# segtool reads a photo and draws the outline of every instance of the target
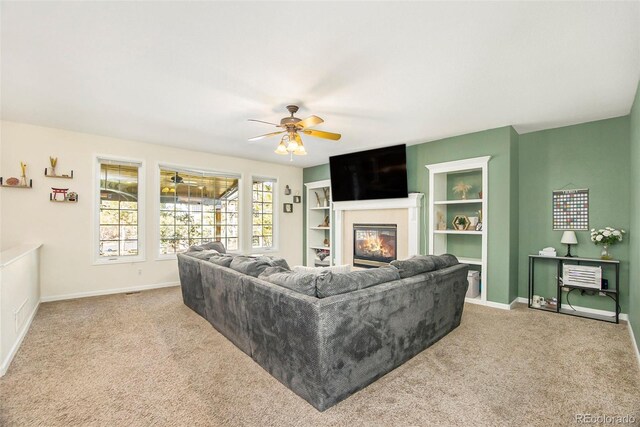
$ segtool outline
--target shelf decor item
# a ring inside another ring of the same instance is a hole
[[[463,181],[459,181],[452,189],[455,194],[459,194],[460,195],[462,200],[466,200],[468,191],[473,187],[469,184],[465,184]]]
[[[437,230],[445,230],[447,229],[447,225],[444,219],[444,216],[442,212],[438,212],[437,217],[438,217],[437,222]]]
[[[20,184],[20,180],[19,179],[14,177],[11,177],[6,180],[6,185],[12,186],[16,186]]]
[[[591,229],[591,240],[594,244],[598,245],[602,244],[603,246],[601,254],[601,259],[605,260],[609,260],[613,259],[609,251],[610,246],[618,243],[623,241],[623,236],[627,232],[623,229],[616,229],[612,227],[607,227],[598,230],[594,229]]]
[[[320,198],[317,192],[315,190],[314,192],[317,202],[317,206],[315,207],[321,207],[322,205]]]
[[[50,176],[56,176],[56,174],[55,170],[57,163],[58,159],[59,158],[50,156],[49,158],[51,167]]]
[[[70,188],[57,188],[51,187],[52,191],[52,193],[50,193],[50,200],[53,201],[65,201],[67,197],[67,193],[69,189]],[[62,200],[58,200],[57,195],[58,197],[58,193],[62,195]]]
[[[564,231],[563,236],[562,234],[561,242],[562,244],[566,244],[568,248],[567,253],[564,257],[572,257],[571,252],[571,245],[574,245],[578,243],[577,238],[575,231]]]
[[[21,172],[21,180],[20,185],[25,186],[26,188],[27,184],[26,177],[26,172],[27,164],[22,162],[20,162]]]
[[[467,230],[470,224],[469,218],[465,215],[456,215],[453,219],[452,224],[455,230],[462,231]]]
[[[324,196],[324,207],[328,207],[329,206],[330,194],[330,189],[329,187],[325,187],[321,190],[323,190]]]

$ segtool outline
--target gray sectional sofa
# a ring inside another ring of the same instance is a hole
[[[214,327],[277,379],[320,411],[327,409],[394,369],[444,336],[460,324],[467,285],[467,265],[461,264],[452,256],[422,256],[403,261],[394,261],[394,266],[342,274],[327,272],[315,274],[315,278],[289,271],[284,260],[265,258],[250,259],[230,256],[207,247],[177,255],[184,303],[210,322]],[[312,284],[317,294],[312,295]]]

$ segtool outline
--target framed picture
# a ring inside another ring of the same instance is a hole
[[[292,213],[293,211],[293,204],[291,203],[284,203],[283,206],[283,212],[286,213]]]
[[[301,203],[301,196],[295,195],[297,196],[293,196],[293,203]]]
[[[482,231],[482,223],[480,222],[478,222],[475,227],[475,230],[478,231]]]

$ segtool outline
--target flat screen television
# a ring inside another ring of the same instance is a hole
[[[330,169],[332,197],[333,201],[345,201],[396,198],[408,198],[406,159],[406,145],[400,145],[330,157]]]

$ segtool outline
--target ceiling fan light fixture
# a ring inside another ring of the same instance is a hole
[[[305,149],[303,145],[299,145],[297,149],[292,153],[295,155],[307,155],[306,149]]]
[[[295,152],[299,147],[299,146],[298,142],[294,139],[290,139],[286,148],[287,151],[290,152]]]
[[[284,141],[281,141],[278,146],[274,152],[275,153],[281,155],[287,155],[288,153],[286,143],[285,145]]]

